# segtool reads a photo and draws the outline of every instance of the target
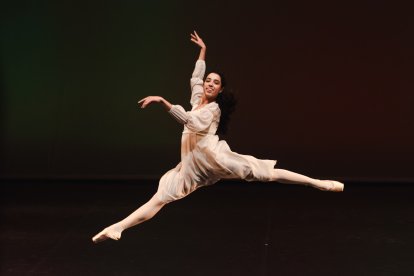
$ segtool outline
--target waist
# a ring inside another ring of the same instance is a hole
[[[187,129],[186,129],[181,133],[184,134],[192,134],[201,136],[214,135],[215,135],[215,133],[209,132],[203,133],[205,132],[194,132]]]

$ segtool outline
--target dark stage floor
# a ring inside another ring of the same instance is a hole
[[[96,245],[91,242],[91,237],[106,226],[126,216],[151,197],[157,187],[157,182],[119,181],[93,182],[89,181],[3,182],[1,186],[1,275],[234,275],[414,275],[413,253],[414,249],[414,184],[380,184],[348,183],[344,193],[329,193],[306,187],[273,183],[222,182],[210,187],[200,189],[186,198],[168,205],[152,220],[124,232],[121,241],[107,241]]]

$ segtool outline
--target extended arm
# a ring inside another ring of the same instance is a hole
[[[172,105],[172,104],[163,98],[159,96],[148,96],[138,101],[138,104],[141,104],[141,108],[144,108],[150,104],[154,102],[160,103],[168,112],[171,109]]]
[[[203,109],[198,112],[198,114],[191,114],[191,112],[186,112],[182,106],[178,105],[173,105],[169,102],[163,98],[159,96],[149,96],[142,99],[137,104],[141,104],[141,108],[144,108],[150,104],[154,102],[160,103],[168,112],[171,115],[180,123],[185,125],[193,131],[201,131],[207,128],[211,123],[215,115],[208,109]]]

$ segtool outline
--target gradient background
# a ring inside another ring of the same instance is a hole
[[[279,160],[276,166],[320,178],[340,178],[346,180],[373,180],[413,181],[414,177],[413,19],[412,10],[393,1],[260,1],[245,3],[235,1],[50,1],[11,1],[1,4],[1,99],[1,178],[139,178],[158,177],[179,162],[182,126],[177,123],[158,105],[142,110],[137,107],[137,100],[148,95],[159,95],[174,103],[189,108],[189,80],[199,49],[190,40],[190,34],[195,28],[207,44],[207,68],[219,68],[226,73],[229,84],[238,97],[238,107],[232,118],[228,135],[224,137],[234,151],[262,158]]]

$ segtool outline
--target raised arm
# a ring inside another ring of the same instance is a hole
[[[206,46],[202,39],[198,35],[194,30],[194,34],[191,34],[191,40],[200,47],[200,51],[199,56],[194,69],[190,82],[191,89],[192,93],[190,102],[192,106],[198,105],[201,97],[204,91],[203,84],[203,80],[206,68],[205,62],[206,50]]]
[[[205,62],[206,50],[206,46],[202,39],[199,37],[196,31],[194,31],[194,34],[191,34],[191,41],[192,41],[199,46],[200,46],[200,51],[198,60],[204,60]]]
[[[204,91],[203,84],[203,80],[205,72],[205,64],[206,46],[203,41],[194,30],[194,34],[191,34],[191,40],[200,47],[199,57],[196,64],[191,80],[191,87],[192,91],[191,104],[196,106],[199,102],[199,100]],[[138,103],[143,109],[152,103],[158,103],[160,104],[181,123],[186,124],[188,115],[186,113],[184,109],[180,106],[173,105],[162,97],[158,96],[148,96],[138,101]]]

